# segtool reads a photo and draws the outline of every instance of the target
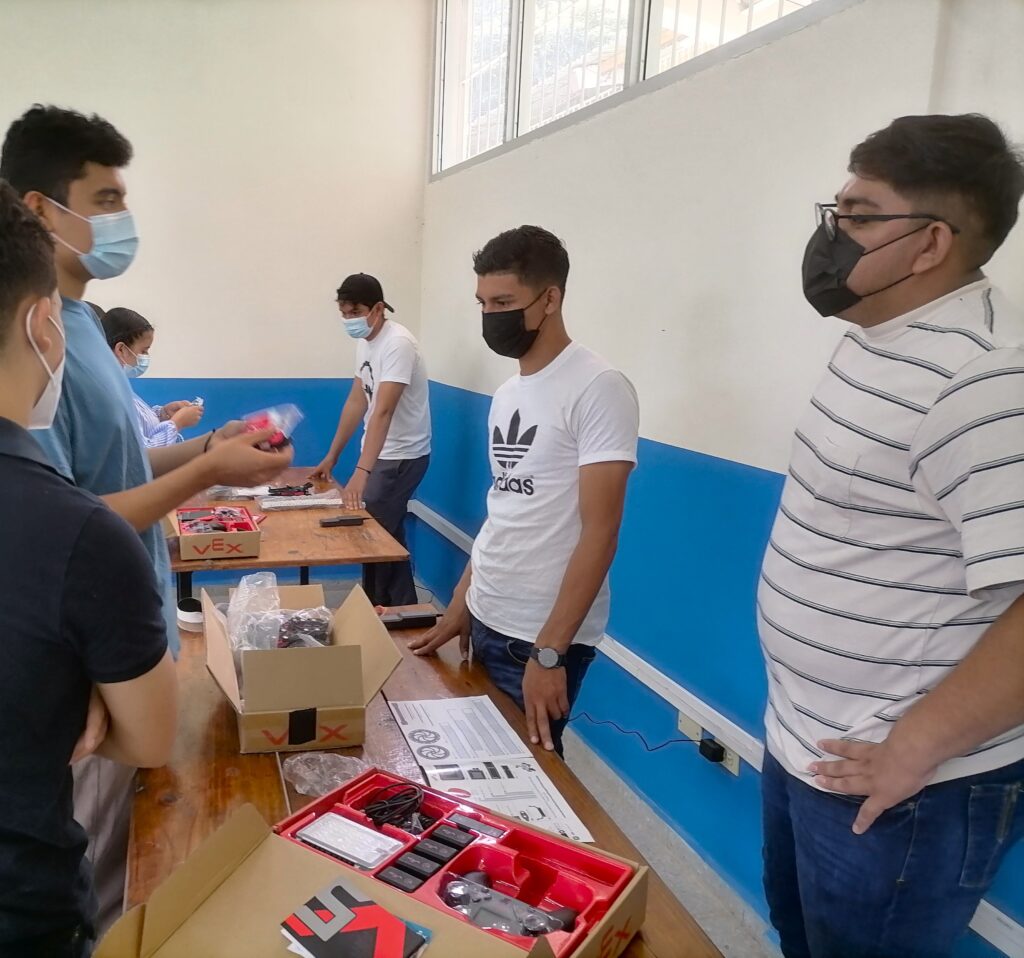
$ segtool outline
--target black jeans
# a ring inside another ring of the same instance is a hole
[[[473,617],[472,622],[471,639],[474,657],[485,667],[492,682],[515,701],[522,711],[525,707],[522,685],[526,665],[529,660],[530,643],[503,635],[485,625]],[[595,647],[573,644],[566,655],[567,694],[570,711],[579,693],[583,679],[596,654]],[[551,722],[550,727],[556,753],[562,757],[562,737],[567,721],[563,719]]]
[[[95,942],[91,928],[85,925],[79,925],[68,928],[64,928],[30,939],[22,939],[12,942],[0,942],[0,958],[88,958],[92,953]]]
[[[415,459],[405,460],[378,460],[368,480],[364,495],[365,507],[372,517],[405,548],[406,544],[404,524],[409,502],[427,470],[429,455]],[[364,564],[362,576],[363,589],[373,604],[388,607],[416,604],[418,600],[410,561]]]

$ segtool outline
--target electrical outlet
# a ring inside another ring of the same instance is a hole
[[[678,715],[677,727],[680,732],[685,737],[694,741],[699,741],[703,735],[703,730],[697,721],[680,711]]]
[[[736,752],[722,743],[725,750],[725,755],[723,760],[721,766],[735,776],[739,776],[740,768],[740,758]]]

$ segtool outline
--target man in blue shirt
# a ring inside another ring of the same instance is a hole
[[[168,448],[147,450],[141,441],[127,379],[111,353],[95,314],[82,300],[89,281],[117,276],[130,266],[139,240],[125,200],[126,189],[122,171],[133,155],[130,143],[106,120],[52,107],[35,106],[13,123],[7,133],[0,157],[0,172],[49,231],[55,243],[55,261],[67,342],[63,392],[52,428],[38,434],[39,442],[60,473],[104,500],[139,532],[162,590],[167,634],[175,651],[178,635],[168,553],[159,522],[168,512],[212,484],[258,485],[272,479],[291,462],[291,452],[265,453],[254,447],[269,434],[241,434],[240,423]],[[76,815],[93,840],[90,851],[101,901],[101,929],[119,913],[123,892],[133,770],[100,760],[82,762],[76,770]]]
[[[52,244],[45,230],[10,187],[0,181],[0,526],[3,530],[4,573],[0,580],[4,627],[0,631],[0,811],[0,954],[32,958],[83,958],[90,953],[95,931],[95,902],[83,828],[73,819],[71,762],[88,746],[83,732],[91,694],[103,702],[110,723],[100,750],[109,757],[135,766],[165,763],[174,740],[177,683],[168,649],[155,576],[137,534],[97,498],[60,477],[26,428],[47,426],[59,400],[65,353]],[[118,616],[107,614],[116,603]]]

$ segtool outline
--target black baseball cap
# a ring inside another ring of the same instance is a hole
[[[359,273],[348,276],[337,290],[337,300],[359,304],[372,308],[376,303],[381,302],[388,311],[394,312],[393,308],[385,301],[381,283],[374,277],[365,273]]]

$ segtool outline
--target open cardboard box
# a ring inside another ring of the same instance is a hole
[[[241,690],[226,624],[206,590],[201,593],[209,672],[236,709],[241,753],[350,747],[364,743],[366,707],[401,661],[401,653],[361,588],[357,586],[334,614],[329,645],[321,648],[297,648],[241,651]],[[282,609],[295,610],[325,606],[326,599],[321,585],[278,587]]]
[[[182,518],[194,513],[213,512],[213,507],[179,509],[168,518],[178,536],[180,559],[188,561],[259,557],[261,542],[261,531],[247,508],[231,507],[236,511],[244,514],[251,528],[247,530],[199,533],[182,532]]]
[[[272,833],[255,808],[247,805],[235,812],[223,826],[194,851],[184,864],[155,890],[146,904],[137,906],[119,919],[100,943],[93,958],[288,958],[290,953],[280,930],[281,921],[335,879],[343,877],[393,914],[429,929],[433,933],[424,958],[552,958],[552,952],[544,937],[535,938],[527,951],[389,886]],[[636,870],[631,881],[584,942],[574,952],[572,958],[617,958],[644,920],[648,868],[628,862]]]

